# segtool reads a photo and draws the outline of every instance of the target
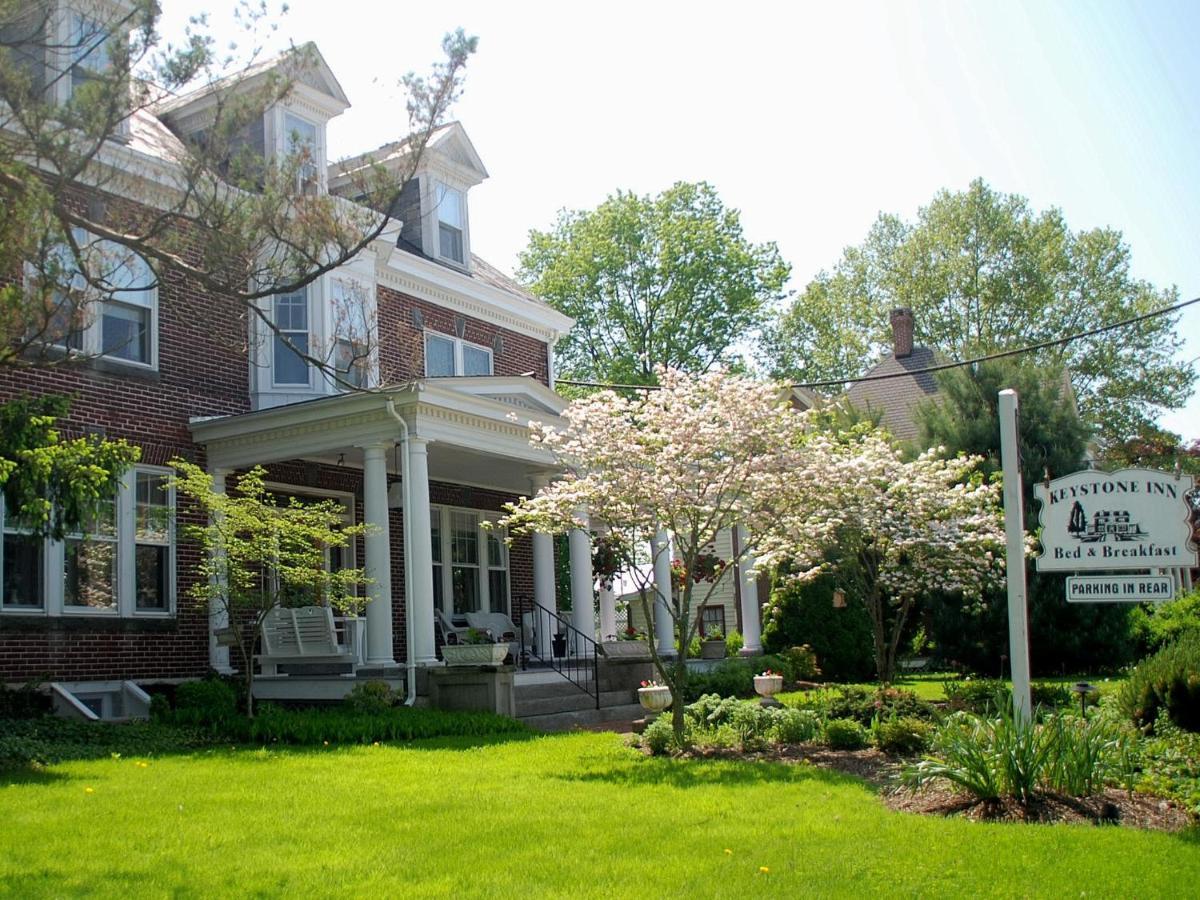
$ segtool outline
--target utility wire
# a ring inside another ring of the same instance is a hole
[[[886,380],[936,372],[1019,355],[1061,345],[1135,324],[1163,315],[1171,313],[1200,302],[1200,296],[1171,306],[1158,309],[1123,320],[1082,332],[1025,346],[1020,348],[993,353],[964,360],[938,364],[922,368],[884,374],[861,376],[852,378],[793,383],[788,386],[794,388],[816,388]],[[641,390],[648,391],[661,389],[659,385],[616,384],[555,378],[555,383],[581,387],[590,387],[620,390]]]

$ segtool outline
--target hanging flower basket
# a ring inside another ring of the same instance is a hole
[[[487,665],[496,666],[503,662],[509,651],[509,645],[505,643],[485,643],[476,644],[443,645],[442,650],[443,658],[448,666]]]
[[[638,699],[643,708],[651,712],[658,713],[670,707],[672,703],[672,697],[669,688],[664,685],[651,684],[638,689]]]
[[[761,696],[766,698],[770,698],[783,689],[783,675],[767,672],[754,676],[754,686],[757,693]]]

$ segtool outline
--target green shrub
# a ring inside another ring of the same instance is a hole
[[[1068,685],[1057,683],[1036,683],[1031,683],[1031,701],[1034,707],[1040,707],[1044,710],[1072,705],[1075,696]]]
[[[671,719],[669,715],[659,715],[647,726],[641,737],[642,745],[648,749],[652,755],[662,755],[668,752],[674,745],[675,739]]]
[[[1132,771],[1121,771],[1130,758],[1122,742],[1133,741],[1133,735],[1122,734],[1108,718],[1098,715],[1088,718],[1061,713],[1048,719],[1044,728],[1054,731],[1052,737],[1055,747],[1045,778],[1045,785],[1052,790],[1072,796],[1088,796],[1096,794],[1111,777],[1129,785],[1132,781]]]
[[[791,647],[778,655],[784,660],[788,681],[810,681],[818,677],[822,674],[816,654],[810,646],[805,645]]]
[[[1138,788],[1176,799],[1194,815],[1200,817],[1200,734],[1184,731],[1172,724],[1164,711],[1154,726],[1154,733],[1141,742],[1134,764],[1139,768]]]
[[[712,669],[705,672],[689,671],[685,694],[685,700],[693,700],[703,695],[715,693],[723,697],[747,696],[753,693],[753,675],[752,660],[739,658],[724,660]]]
[[[1119,699],[1122,710],[1136,724],[1144,728],[1154,724],[1161,711],[1165,711],[1172,723],[1187,731],[1200,732],[1200,632],[1188,632],[1139,663],[1120,690]]]
[[[0,768],[22,767],[34,763],[45,765],[71,760],[107,758],[115,754],[126,756],[147,756],[189,751],[206,745],[212,739],[196,730],[146,722],[116,723],[75,721],[52,716],[43,716],[37,718],[0,720]]]
[[[965,710],[981,714],[993,714],[1003,707],[1011,706],[1012,700],[1011,688],[1006,682],[995,679],[970,678],[959,681],[945,681],[943,689],[950,707],[955,710]],[[1071,705],[1074,696],[1069,687],[1062,683],[1031,683],[1031,701],[1034,707],[1046,710],[1058,707]]]
[[[38,717],[49,713],[52,707],[49,695],[41,691],[36,682],[30,682],[19,687],[10,689],[0,682],[0,719],[21,719]]]
[[[880,718],[912,717],[930,720],[936,718],[936,711],[932,704],[919,698],[914,692],[895,688],[880,688],[873,691],[858,686],[845,686],[834,692],[822,695],[818,701],[823,707],[827,718],[846,718],[853,719],[865,726]]]
[[[238,717],[237,694],[233,687],[224,681],[213,678],[179,684],[175,692],[175,707],[171,719],[175,724],[219,729],[227,722]]]
[[[738,735],[740,744],[743,750],[759,750],[766,746],[774,724],[774,716],[771,710],[754,701],[735,702],[730,719],[730,725]]]
[[[375,714],[367,714],[339,708],[287,709],[265,704],[253,719],[241,718],[228,721],[226,734],[230,739],[260,743],[319,745],[323,743],[369,743],[379,741],[404,741],[441,737],[472,737],[526,733],[529,729],[516,720],[490,713],[450,711],[426,708],[394,707]]]
[[[820,737],[822,723],[820,716],[815,711],[787,708],[776,710],[774,717],[774,728],[776,740],[782,743],[791,744],[808,743]]]
[[[835,608],[833,604],[834,582],[828,575],[800,585],[787,578],[786,572],[782,572],[774,584],[770,600],[764,610],[763,645],[770,652],[782,652],[794,646],[809,645],[819,659],[823,676],[834,681],[860,681],[874,677],[871,624],[865,608],[860,602],[849,602],[845,608]]]
[[[867,745],[867,733],[865,728],[857,721],[853,719],[844,718],[829,720],[825,726],[825,740],[832,749],[843,750],[859,750]]]
[[[729,632],[725,639],[727,656],[732,657],[736,657],[742,649],[744,645],[744,640],[741,634],[735,628]]]
[[[1200,587],[1170,602],[1149,604],[1134,608],[1132,615],[1132,629],[1140,645],[1148,652],[1152,652],[1173,641],[1186,633],[1200,631]]]
[[[731,697],[722,697],[717,694],[706,694],[695,703],[685,707],[685,717],[699,728],[716,728],[732,724],[735,710],[743,702]]]
[[[384,713],[399,704],[400,698],[385,681],[379,680],[360,681],[345,697],[346,706],[354,712],[368,715]]]
[[[935,727],[925,720],[911,716],[903,716],[879,721],[873,729],[875,743],[878,748],[887,752],[908,755],[919,753],[925,750],[928,746]]]

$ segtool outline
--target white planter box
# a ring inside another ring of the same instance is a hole
[[[652,659],[647,642],[640,640],[621,640],[617,641],[602,641],[602,648],[606,657],[613,659]]]
[[[483,665],[499,665],[503,662],[509,651],[509,643],[498,643],[496,644],[473,644],[443,645],[442,650],[443,658],[448,666]]]
[[[783,689],[783,679],[782,675],[754,675],[754,684],[756,692],[761,696],[769,698]]]
[[[653,686],[651,687],[643,687],[638,689],[638,699],[643,708],[651,712],[661,712],[671,706],[672,698],[669,688],[662,686]]]

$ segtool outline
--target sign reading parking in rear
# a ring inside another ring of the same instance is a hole
[[[1129,575],[1096,575],[1092,576],[1071,576],[1066,579],[1067,602],[1080,603],[1166,601],[1174,598],[1174,579],[1169,576]]]

